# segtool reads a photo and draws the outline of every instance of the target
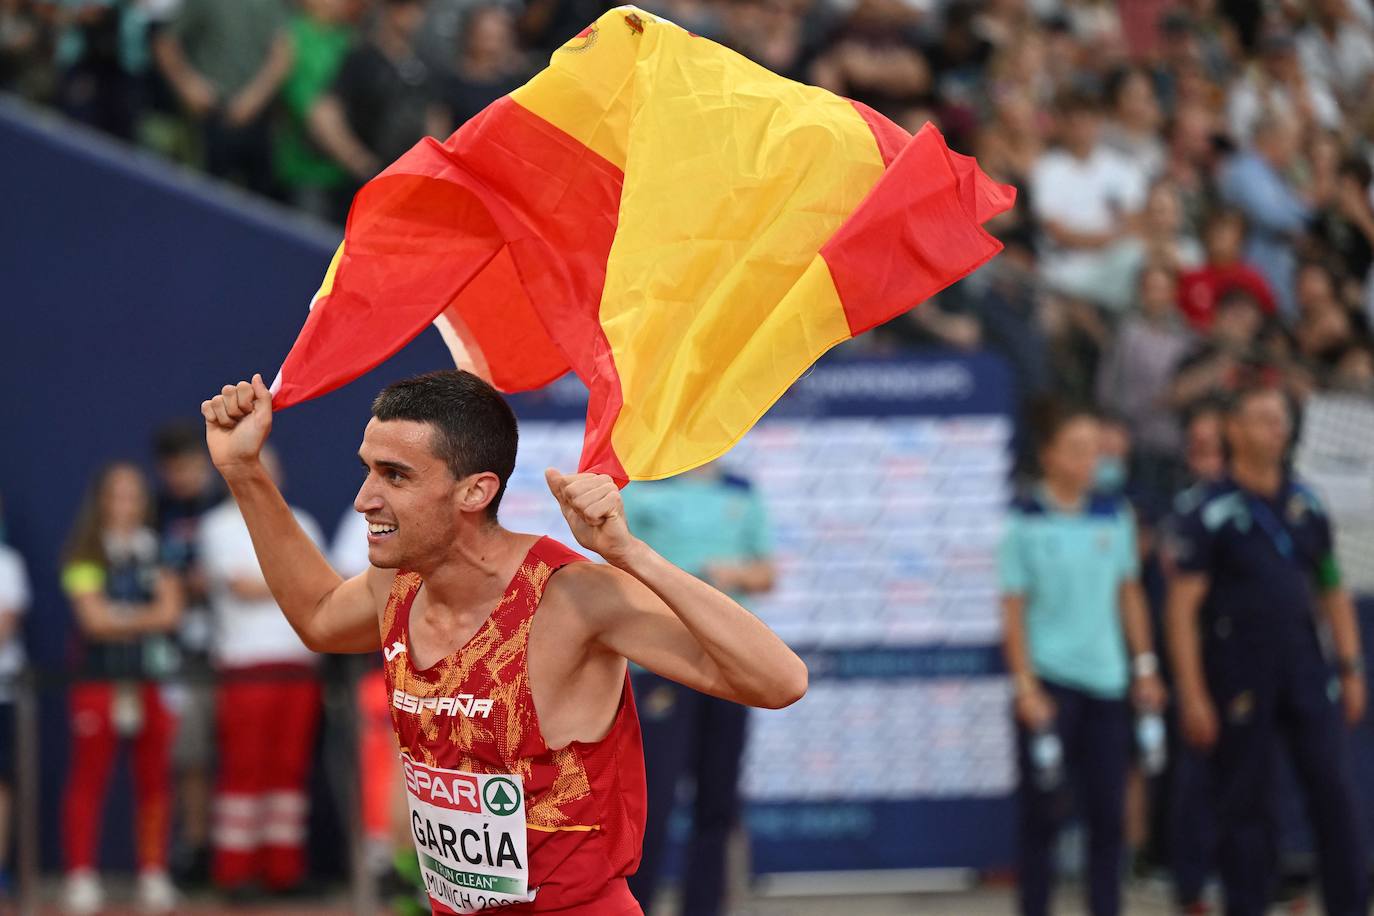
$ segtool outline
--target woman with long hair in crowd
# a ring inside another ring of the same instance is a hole
[[[1043,916],[1049,911],[1056,834],[1073,807],[1082,814],[1087,834],[1087,911],[1094,916],[1116,916],[1121,910],[1121,878],[1124,850],[1124,797],[1132,743],[1132,701],[1142,711],[1158,713],[1164,698],[1139,574],[1133,514],[1123,497],[1094,492],[1100,452],[1101,424],[1093,412],[1051,407],[1039,419],[1040,479],[1013,505],[1000,559],[1006,658],[1013,682],[1019,770],[1019,910],[1027,916]]]
[[[95,868],[101,819],[112,766],[125,739],[132,743],[139,903],[145,911],[170,912],[176,897],[166,872],[170,811],[169,752],[175,721],[163,701],[158,679],[174,670],[177,652],[170,635],[179,622],[183,602],[174,576],[160,565],[159,543],[152,529],[151,491],[143,471],[129,463],[112,463],[99,472],[86,496],[69,539],[63,558],[62,582],[80,632],[79,680],[70,690],[72,742],[62,816],[67,880],[63,902],[68,913],[94,913],[103,907],[103,891]]]

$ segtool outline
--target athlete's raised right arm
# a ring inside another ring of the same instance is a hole
[[[272,426],[271,395],[259,374],[252,381],[224,387],[220,394],[202,403],[208,446],[213,462],[225,480],[248,527],[260,567],[272,595],[306,646],[316,652],[344,653],[375,651],[381,647],[377,612],[390,587],[392,572],[372,569],[346,581],[337,574],[299,524],[260,460],[260,453]]]

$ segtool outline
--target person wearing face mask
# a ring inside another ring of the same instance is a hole
[[[1131,752],[1131,707],[1154,713],[1162,707],[1164,696],[1139,579],[1134,518],[1122,497],[1093,492],[1101,447],[1101,423],[1091,411],[1053,407],[1041,417],[1038,457],[1043,476],[1012,508],[999,562],[1004,614],[1005,654],[1014,687],[1019,772],[1019,910],[1028,916],[1048,913],[1053,879],[1052,857],[1057,834],[1073,801],[1086,822],[1088,837],[1087,909],[1094,916],[1112,916],[1121,910],[1120,880],[1124,847],[1124,793]]]
[[[175,574],[161,565],[158,540],[152,528],[152,501],[148,482],[139,467],[117,462],[100,471],[85,500],[65,551],[62,582],[80,630],[80,681],[70,688],[72,746],[61,820],[67,875],[62,907],[68,913],[95,913],[102,909],[104,894],[95,869],[101,817],[113,765],[124,740],[132,741],[139,902],[146,912],[172,912],[177,902],[167,871],[168,837],[171,817],[170,748],[176,722],[165,706],[157,680],[176,669],[174,634],[182,612],[182,595]]]
[[[1123,419],[1114,415],[1103,414],[1098,417],[1099,429],[1099,449],[1093,483],[1094,489],[1100,493],[1112,495],[1122,495],[1127,488],[1132,450],[1131,430]]]

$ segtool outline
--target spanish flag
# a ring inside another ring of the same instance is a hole
[[[1001,248],[981,224],[1013,205],[1014,190],[991,181],[971,158],[950,152],[937,129],[928,124],[914,136],[865,106],[775,75],[742,56],[631,6],[610,11],[556,52],[547,69],[464,125],[445,142],[425,139],[362,188],[307,320],[274,385],[274,406],[285,407],[342,386],[390,357],[433,321],[458,362],[507,393],[535,389],[573,370],[591,391],[581,467],[625,480],[664,478],[706,463],[728,451],[797,378],[826,350],[901,313],[982,265]]]

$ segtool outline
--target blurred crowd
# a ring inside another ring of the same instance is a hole
[[[1374,386],[1370,272],[1374,251],[1369,133],[1374,119],[1374,10],[1360,0],[664,0],[648,7],[777,71],[865,103],[912,130],[932,120],[955,149],[976,155],[990,176],[1018,187],[1018,206],[989,226],[1007,250],[988,268],[853,347],[897,348],[922,345],[994,350],[1011,361],[1024,407],[1049,394],[1095,404],[1122,418],[1135,438],[1135,471],[1165,493],[1181,482],[1182,423],[1193,408],[1258,376],[1275,381],[1300,400],[1317,388]],[[425,134],[442,137],[533,74],[557,47],[607,7],[587,0],[0,0],[0,88],[51,104],[70,117],[339,223],[357,187]]]

